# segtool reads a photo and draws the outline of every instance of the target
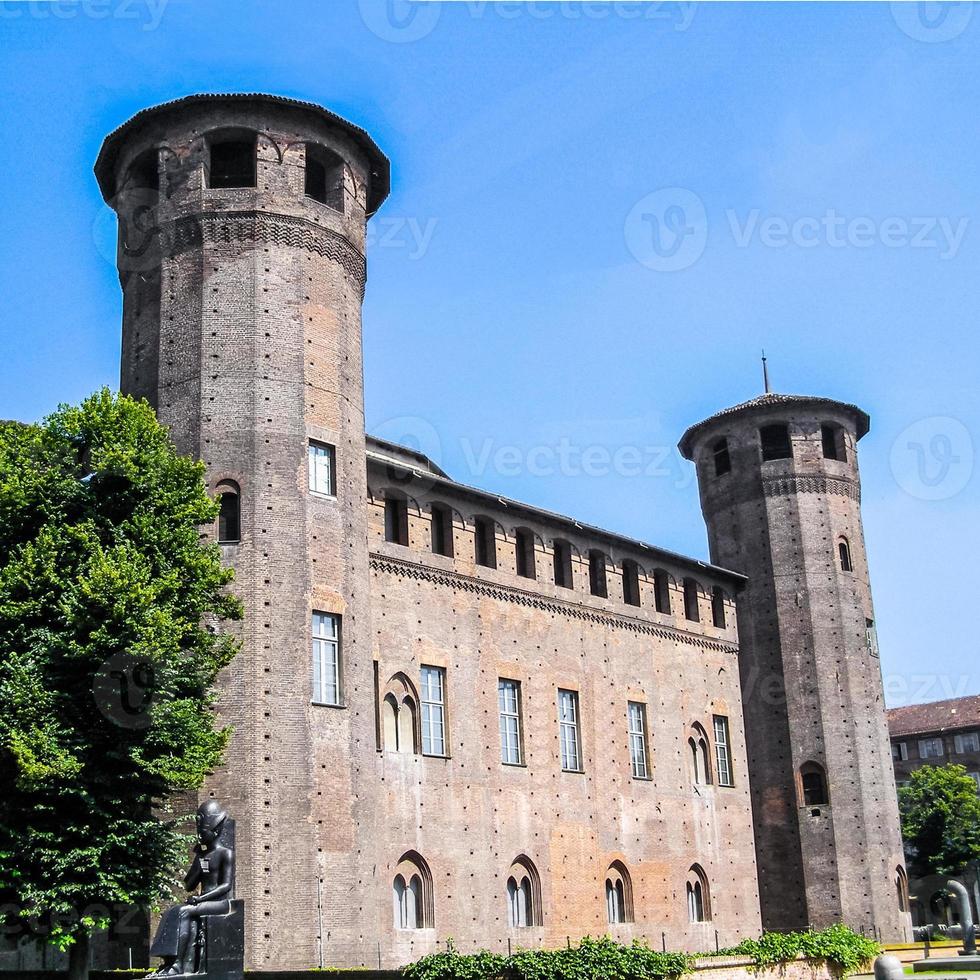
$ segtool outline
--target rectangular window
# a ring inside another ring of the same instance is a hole
[[[561,764],[563,771],[582,772],[580,735],[579,730],[579,711],[578,694],[574,691],[559,689],[558,694]]]
[[[792,457],[792,447],[787,425],[778,423],[764,426],[760,429],[760,436],[762,456],[763,461],[777,460]]]
[[[474,526],[475,536],[475,560],[478,565],[495,569],[497,565],[496,556],[496,531],[494,522],[490,518],[476,517]]]
[[[908,758],[908,747],[906,742],[893,742],[891,748],[893,761],[906,761]]]
[[[341,705],[340,662],[340,617],[335,615],[313,612],[312,620],[313,703],[336,706]]]
[[[730,787],[734,785],[733,779],[728,717],[715,715],[713,719],[715,748],[717,768],[717,783],[721,786]]]
[[[445,705],[445,670],[439,667],[423,666],[421,670],[422,742],[423,755],[446,756]]]
[[[409,541],[408,512],[407,499],[402,497],[389,495],[385,500],[385,540],[389,542],[408,547]]]
[[[573,585],[573,580],[571,546],[567,541],[554,540],[554,579],[556,586],[571,589]]]
[[[980,735],[976,732],[955,735],[955,750],[957,754],[973,753],[980,752]]]
[[[628,728],[632,773],[634,778],[641,779],[649,779],[648,749],[647,745],[645,704],[630,701],[628,705]]]
[[[589,563],[590,591],[592,595],[604,598],[607,597],[606,562],[604,552],[594,549],[589,551]]]
[[[879,657],[879,653],[877,635],[874,621],[870,619],[866,619],[866,639],[868,651],[872,656]]]
[[[921,739],[918,744],[919,750],[919,757],[922,759],[935,758],[943,757],[944,753],[943,739],[939,738],[931,738],[929,739]]]
[[[314,493],[331,496],[336,496],[335,461],[335,450],[333,446],[310,440],[308,450],[309,490]]]
[[[431,544],[433,553],[453,558],[454,550],[452,511],[447,505],[433,503],[431,507]]]
[[[521,699],[520,682],[501,678],[498,682],[499,721],[501,745],[501,762],[510,765],[522,765],[521,728]]]
[[[518,576],[531,579],[536,577],[535,565],[535,544],[533,531],[521,528],[516,531],[516,572]]]

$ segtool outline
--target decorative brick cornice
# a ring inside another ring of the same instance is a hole
[[[713,639],[677,628],[654,624],[639,618],[607,612],[572,602],[564,601],[517,588],[490,582],[449,570],[439,569],[386,555],[370,553],[371,570],[391,575],[410,578],[490,598],[604,626],[680,642],[710,650],[738,655],[737,644]]]
[[[766,497],[783,496],[802,493],[815,493],[825,495],[846,496],[860,503],[860,487],[854,480],[819,476],[783,476],[779,477],[763,478],[763,491]]]
[[[200,213],[182,217],[162,228],[163,246],[166,254],[173,255],[201,245],[230,244],[247,246],[252,245],[299,248],[333,260],[339,263],[348,277],[358,288],[363,296],[366,279],[366,258],[343,236],[329,229],[298,217],[250,210]]]

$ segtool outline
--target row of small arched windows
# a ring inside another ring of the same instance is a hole
[[[435,928],[434,903],[432,874],[425,860],[416,852],[410,851],[400,859],[392,885],[393,921],[395,929],[408,930]],[[544,922],[540,877],[534,864],[526,855],[519,855],[508,870],[501,902],[505,907],[508,927],[516,929],[542,926]],[[634,922],[634,908],[632,882],[626,866],[618,860],[611,863],[606,872],[604,888],[608,923],[612,925]],[[711,921],[711,909],[707,877],[700,865],[694,863],[689,870],[685,887],[688,917],[692,923]]]
[[[254,131],[237,128],[224,128],[205,135],[207,154],[204,168],[208,188],[255,188],[257,181],[257,144],[258,134]],[[305,147],[304,192],[306,196],[339,212],[344,212],[344,162],[336,153],[316,143],[306,142]],[[154,147],[145,151],[134,160],[127,175],[126,188],[158,193],[160,189],[160,148]]]
[[[759,433],[761,460],[766,461],[793,458],[793,449],[788,426],[784,423],[773,423],[760,427]],[[843,427],[832,423],[823,423],[821,427],[821,442],[823,458],[846,462],[846,446]],[[731,471],[732,467],[728,441],[727,437],[720,437],[710,444],[709,450],[713,461],[715,477],[721,476]]]
[[[404,493],[390,488],[385,491],[384,504],[385,540],[405,547],[409,546],[409,522],[408,499]],[[444,503],[434,501],[430,506],[430,546],[434,554],[455,558],[454,521],[452,508]],[[478,515],[473,520],[474,560],[477,565],[494,569],[498,566],[496,521],[487,516]],[[530,528],[517,528],[514,532],[515,568],[518,576],[533,580],[538,578],[536,536]],[[551,566],[554,584],[561,588],[574,588],[573,549],[569,541],[557,537],[553,542]],[[589,591],[593,596],[609,598],[607,571],[608,556],[600,549],[590,549],[588,553]],[[624,559],[620,566],[624,604],[641,607],[641,567],[634,559]],[[662,568],[653,572],[653,593],[657,613],[671,614],[670,575]],[[699,598],[702,588],[695,578],[688,577],[683,580],[684,618],[697,623],[701,619]],[[711,590],[712,624],[718,628],[726,628],[726,593],[719,585]]]

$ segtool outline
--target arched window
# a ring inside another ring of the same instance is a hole
[[[792,457],[792,447],[787,424],[777,423],[767,425],[760,428],[760,436],[762,460],[766,461],[783,459]]]
[[[848,539],[841,537],[838,541],[838,552],[841,570],[845,572],[853,572],[853,567]]]
[[[217,542],[224,544],[239,543],[241,534],[240,489],[235,481],[227,480],[219,483],[216,488],[217,492],[220,496],[219,505],[218,528]]]
[[[344,161],[335,153],[317,144],[306,143],[305,183],[304,190],[307,196],[339,212],[344,212]]]
[[[726,628],[726,623],[725,592],[721,587],[715,586],[712,591],[712,620],[715,627],[722,629]]]
[[[476,517],[474,522],[475,542],[475,560],[478,565],[495,569],[497,565],[496,554],[496,534],[494,521],[487,517]]]
[[[633,912],[632,887],[629,874],[625,866],[619,861],[614,861],[607,871],[605,887],[607,910],[607,919],[610,924],[620,924],[634,921]]]
[[[689,920],[693,923],[706,922],[711,920],[711,914],[709,890],[706,876],[703,870],[699,865],[695,864],[690,869],[686,886]]]
[[[573,586],[572,557],[571,546],[569,542],[557,538],[553,543],[554,553],[554,576],[555,586],[571,589]]]
[[[431,504],[431,546],[433,553],[453,558],[454,552],[453,523],[452,510],[448,505],[435,502]]]
[[[597,549],[590,549],[589,554],[590,591],[592,595],[607,598],[606,565],[606,559],[604,553]]]
[[[408,501],[403,493],[388,488],[385,492],[385,541],[408,547],[409,540]]]
[[[711,449],[714,465],[714,472],[716,477],[726,474],[731,470],[731,463],[727,439],[723,437],[717,440],[712,444]]]
[[[542,921],[541,912],[540,881],[533,862],[522,854],[513,863],[508,873],[506,885],[508,917],[508,927],[513,928],[524,928],[541,925]]]
[[[625,559],[622,564],[623,596],[624,603],[637,607],[641,606],[639,578],[639,566],[635,560]]]
[[[381,724],[384,750],[391,752],[418,754],[420,748],[418,718],[418,697],[413,685],[404,674],[397,673],[388,681],[381,704]]]
[[[842,461],[846,461],[846,452],[843,429],[836,424],[826,423],[821,425],[821,432],[822,450],[824,458]]]
[[[256,136],[254,132],[238,130],[228,130],[209,136],[208,141],[209,160],[208,171],[208,186],[212,188],[243,188],[256,186]]]
[[[800,788],[802,799],[802,805],[808,807],[815,807],[829,804],[829,797],[825,773],[823,767],[818,763],[812,761],[803,764],[800,768]]]
[[[657,569],[654,573],[655,608],[658,613],[671,614],[671,609],[669,578],[668,573],[662,569]]]
[[[908,912],[910,909],[908,886],[908,876],[903,866],[896,867],[896,877],[895,881],[899,908],[901,912]]]
[[[700,724],[696,723],[692,726],[688,742],[689,755],[692,768],[692,778],[694,785],[707,785],[711,783],[711,775],[710,758],[707,734]]]
[[[518,576],[534,580],[536,576],[535,561],[535,539],[534,534],[529,528],[518,528],[515,534],[516,564],[516,572]]]
[[[394,928],[401,930],[411,930],[432,928],[434,920],[433,912],[432,879],[428,866],[416,852],[410,850],[399,861],[393,881],[392,890]]]
[[[694,622],[700,622],[699,597],[699,586],[696,580],[692,578],[685,578],[683,584],[685,616],[687,620]]]

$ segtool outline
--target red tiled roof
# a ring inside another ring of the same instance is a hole
[[[916,705],[888,709],[887,714],[889,730],[891,737],[949,731],[967,728],[980,728],[980,695],[973,695],[964,697]]]

